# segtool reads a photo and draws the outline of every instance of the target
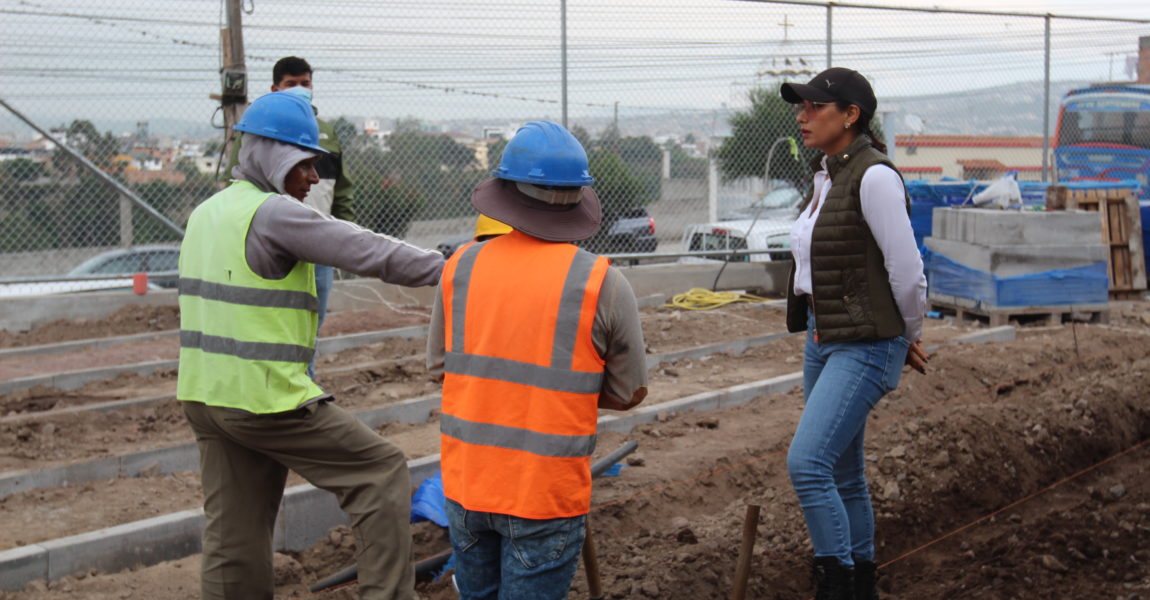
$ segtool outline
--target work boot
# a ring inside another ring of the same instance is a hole
[[[879,600],[877,588],[877,578],[878,576],[876,564],[871,561],[856,560],[854,568],[854,600]]]
[[[815,600],[852,600],[854,596],[854,574],[853,567],[841,564],[836,557],[815,557],[813,567],[813,578],[817,587]]]

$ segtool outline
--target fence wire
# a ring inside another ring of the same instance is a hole
[[[1043,179],[1044,136],[1053,133],[1059,100],[1067,90],[1098,81],[1132,81],[1140,37],[1150,34],[1150,21],[937,12],[733,0],[502,2],[455,0],[262,0],[244,3],[243,30],[249,101],[270,89],[272,64],[288,54],[306,58],[314,69],[315,106],[341,138],[345,168],[353,183],[357,223],[429,248],[470,236],[476,215],[467,200],[473,185],[487,177],[507,139],[529,119],[565,120],[587,148],[607,214],[603,230],[587,247],[605,254],[718,249],[714,238],[693,236],[701,224],[753,216],[785,229],[793,203],[809,186],[811,150],[790,142],[797,134],[793,111],[777,95],[782,81],[804,82],[830,64],[855,68],[870,78],[880,99],[880,135],[895,145],[895,159],[907,178],[992,176],[997,166],[1022,168],[1024,177]],[[99,3],[86,0],[0,1],[0,97],[177,226],[228,177],[220,165],[224,133],[218,99],[225,0],[156,0],[146,3]],[[69,273],[117,275],[171,271],[180,235],[24,122],[0,110],[0,259],[3,278],[59,279]],[[941,170],[924,139],[994,136],[1019,154],[984,156],[975,148]],[[45,291],[75,289],[69,282],[37,283]],[[566,78],[560,34],[566,4]],[[1049,88],[1045,88],[1047,40],[1050,44]]]

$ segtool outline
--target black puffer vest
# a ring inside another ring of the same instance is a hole
[[[890,338],[902,334],[905,326],[892,294],[883,255],[863,217],[861,208],[860,189],[862,177],[869,167],[880,163],[895,168],[886,156],[872,147],[869,137],[861,135],[844,150],[827,158],[827,168],[832,184],[813,230],[811,244],[812,282],[814,291],[817,334],[820,342],[838,342]],[[794,295],[795,269],[792,265],[788,285],[787,330],[794,332],[806,330],[808,307],[807,298]],[[814,170],[821,170],[821,157],[811,162]],[[808,208],[812,198],[808,198],[802,209]],[[906,198],[908,213],[910,203]]]

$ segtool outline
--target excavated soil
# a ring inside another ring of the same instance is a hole
[[[1022,328],[1016,341],[942,348],[933,355],[927,376],[905,372],[902,385],[877,406],[868,432],[867,457],[875,507],[884,599],[979,598],[1150,598],[1150,483],[1144,475],[1150,461],[1150,407],[1145,391],[1150,383],[1150,303],[1115,303],[1109,324]],[[599,455],[631,438],[640,445],[617,476],[597,479],[591,519],[606,598],[727,598],[731,592],[746,505],[762,507],[746,598],[803,599],[811,597],[806,562],[810,550],[805,528],[786,474],[785,451],[801,409],[800,392],[764,396],[747,405],[702,413],[669,414],[626,435],[600,435]],[[197,598],[198,556],[115,574],[90,573],[50,583],[36,581],[21,592],[0,592],[0,599]],[[738,356],[722,355],[665,365],[652,372],[652,402],[799,370],[798,340],[791,338]],[[699,324],[698,335],[682,348],[720,340],[717,323],[735,322],[727,338],[751,336],[754,321],[775,321],[766,331],[780,331],[781,311],[730,307],[711,317],[657,310],[645,312],[644,327],[650,345],[660,352],[677,348],[669,333]],[[355,543],[344,528],[338,528],[306,552],[277,556],[280,598],[304,598],[310,584],[349,565]],[[135,498],[171,495],[199,502],[195,474],[144,477]],[[441,529],[425,523],[413,527],[418,557],[430,556],[446,546]],[[432,427],[391,425],[383,432],[410,452]],[[946,320],[928,322],[927,343],[951,338],[969,327]],[[70,497],[78,504],[113,481],[40,492]],[[435,600],[455,598],[446,582],[419,584],[422,597]],[[587,586],[580,568],[570,598],[587,598]],[[354,598],[354,588],[345,588],[316,598]],[[4,515],[6,526],[23,509]]]

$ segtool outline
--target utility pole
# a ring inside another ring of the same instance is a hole
[[[230,155],[231,146],[234,141],[233,126],[238,123],[247,105],[247,81],[243,40],[241,0],[226,0],[227,27],[221,31],[222,62],[221,69],[221,93],[219,97],[223,111],[225,132],[225,138],[221,156],[221,163]]]
[[[568,81],[567,48],[567,15],[566,0],[561,0],[560,4],[561,16],[561,75],[562,79],[561,88],[561,123],[565,129],[568,127]]]

